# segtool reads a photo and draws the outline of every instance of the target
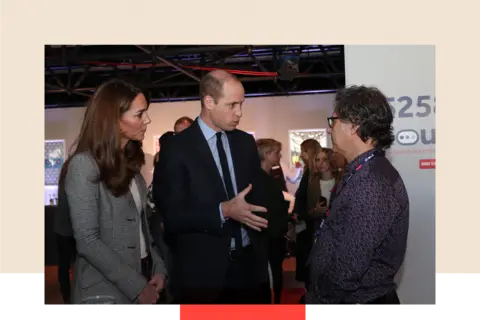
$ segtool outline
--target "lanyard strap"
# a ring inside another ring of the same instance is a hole
[[[340,188],[336,190],[336,196],[334,197],[337,197],[344,188],[345,186],[354,175],[361,169],[362,169],[365,164],[377,155],[377,151],[374,151],[374,152],[364,159],[355,169],[355,170],[349,172],[349,174],[345,181],[343,181],[341,186]]]

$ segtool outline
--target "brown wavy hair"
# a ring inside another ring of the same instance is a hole
[[[317,140],[313,139],[310,138],[303,141],[300,146],[302,152],[305,151],[308,155],[308,160],[306,164],[305,162],[305,168],[308,169],[309,173],[309,180],[311,181],[315,176],[315,157],[318,151],[322,149],[321,145],[320,144]]]
[[[99,174],[95,181],[97,183],[103,182],[111,193],[118,197],[128,192],[131,181],[145,163],[145,158],[141,142],[130,140],[122,150],[121,143],[122,137],[119,126],[119,122],[123,114],[130,109],[132,102],[139,94],[143,94],[142,90],[132,84],[120,79],[113,79],[100,85],[89,101],[86,110],[80,133],[72,148],[73,152],[70,158],[79,153],[87,152],[93,157],[99,167]],[[62,171],[62,176],[66,174],[66,169]]]

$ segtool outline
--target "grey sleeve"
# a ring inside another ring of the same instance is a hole
[[[65,189],[70,209],[70,213],[74,235],[76,241],[78,254],[81,256],[100,272],[132,301],[136,299],[140,293],[147,284],[147,280],[135,270],[126,264],[118,254],[100,239],[100,231],[98,221],[101,214],[98,203],[99,199],[99,185],[93,181],[98,173],[97,167],[93,159],[87,155],[83,154],[77,154],[70,160],[65,182]]]

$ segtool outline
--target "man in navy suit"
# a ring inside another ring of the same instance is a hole
[[[215,70],[206,75],[200,82],[201,113],[191,126],[173,137],[170,143],[160,151],[159,161],[155,169],[153,184],[154,196],[157,208],[164,217],[165,233],[171,249],[174,267],[171,276],[176,303],[269,303],[267,239],[265,231],[268,222],[266,210],[262,171],[254,137],[246,132],[236,129],[242,116],[242,105],[245,99],[243,85],[236,77],[222,70]]]

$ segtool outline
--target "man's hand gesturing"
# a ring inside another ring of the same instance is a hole
[[[236,197],[228,201],[221,204],[223,214],[225,218],[230,218],[235,220],[257,231],[261,231],[261,228],[268,228],[268,221],[265,219],[254,214],[253,212],[267,212],[267,209],[263,207],[250,204],[245,200],[245,196],[250,192],[252,188],[251,183],[244,190],[238,193]]]

